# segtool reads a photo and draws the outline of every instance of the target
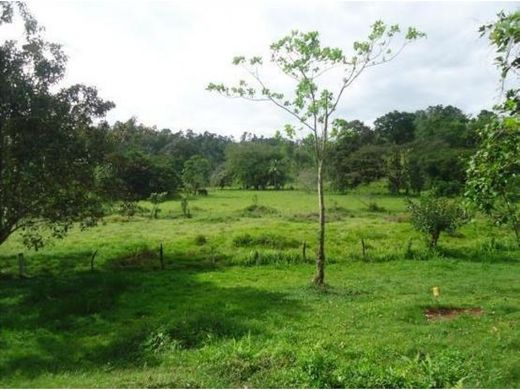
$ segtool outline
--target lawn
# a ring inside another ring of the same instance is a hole
[[[509,232],[493,227],[479,217],[454,234],[441,236],[438,252],[428,252],[420,235],[413,231],[407,218],[403,198],[380,195],[329,195],[327,289],[317,290],[309,285],[313,274],[312,255],[316,242],[315,194],[298,191],[272,191],[254,192],[226,190],[190,200],[191,218],[183,218],[179,200],[162,203],[158,220],[141,215],[129,218],[113,215],[97,227],[86,231],[73,230],[68,237],[36,253],[23,249],[16,235],[0,248],[0,387],[468,387],[520,387],[520,255]],[[424,315],[428,308],[480,308],[481,312],[431,320]],[[24,250],[29,278],[18,279],[16,254]],[[163,243],[166,267],[161,271],[158,252]],[[442,294],[437,300],[432,297],[431,288],[439,285]],[[376,202],[384,211],[368,211],[367,203]],[[89,270],[92,251],[97,250],[94,272]],[[303,241],[307,247],[306,259],[302,253]],[[363,255],[361,238],[368,247]]]

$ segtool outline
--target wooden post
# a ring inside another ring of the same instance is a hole
[[[302,250],[302,257],[304,262],[308,261],[307,260],[306,253],[307,246],[306,241],[303,241]]]
[[[160,245],[160,249],[159,253],[160,255],[160,260],[161,270],[163,270],[165,269],[164,262],[163,249],[163,245],[161,241]]]
[[[216,253],[215,248],[212,244],[211,249],[211,260],[213,265],[217,264],[216,263]]]
[[[367,250],[365,242],[363,238],[361,238],[362,252],[363,259],[367,260],[366,259],[366,248]]]
[[[24,257],[23,253],[19,253],[18,256],[19,274],[20,277],[22,278],[26,276],[25,260]]]
[[[90,261],[90,269],[92,273],[94,270],[94,261],[98,251],[99,250],[95,250],[92,255]]]

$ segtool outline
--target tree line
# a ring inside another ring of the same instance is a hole
[[[197,134],[190,130],[174,132],[170,130],[143,126],[133,118],[125,122],[116,122],[112,127],[104,124],[98,133],[98,147],[103,148],[101,160],[95,170],[95,178],[99,191],[112,200],[136,200],[148,198],[151,193],[167,192],[173,195],[180,192],[195,194],[209,186],[218,188],[233,187],[258,190],[292,188],[314,189],[315,176],[311,137],[294,141],[278,132],[272,137],[257,136],[247,132],[238,140],[209,132]],[[329,142],[328,164],[325,177],[330,188],[339,191],[347,191],[378,180],[384,180],[390,194],[418,194],[425,190],[433,190],[440,195],[458,195],[464,188],[469,157],[474,154],[477,143],[477,132],[498,117],[493,111],[484,110],[472,117],[456,107],[437,105],[411,113],[392,111],[376,119],[372,127],[359,120],[348,121],[341,119],[335,120],[333,136]],[[100,133],[104,138],[100,143]]]

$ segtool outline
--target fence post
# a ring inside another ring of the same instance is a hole
[[[19,253],[18,256],[19,275],[22,278],[26,276],[26,272],[25,259],[23,253]]]
[[[92,273],[94,270],[94,261],[98,251],[97,248],[93,253],[90,260],[90,269]]]
[[[366,246],[365,242],[363,238],[361,238],[362,252],[363,259],[367,260],[366,259]]]
[[[160,249],[159,253],[160,255],[160,260],[161,270],[164,270],[165,268],[164,263],[163,248],[163,244],[161,241],[160,245]]]
[[[302,253],[303,261],[305,262],[307,261],[306,252],[307,246],[306,241],[303,241],[302,249]]]

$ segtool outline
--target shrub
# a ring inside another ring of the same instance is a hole
[[[120,215],[124,217],[128,220],[132,217],[138,216],[138,215],[142,216],[149,215],[150,210],[144,207],[139,206],[138,202],[132,201],[122,201],[117,207],[116,212]]]
[[[167,192],[155,193],[157,192],[152,192],[149,197],[148,199],[152,204],[152,208],[150,213],[150,217],[154,219],[158,219],[158,213],[161,211],[159,207],[159,204],[165,201],[166,197],[168,194]]]
[[[252,204],[243,209],[241,213],[242,216],[247,217],[257,218],[261,217],[265,215],[273,215],[278,213],[279,212],[275,209],[267,206]]]
[[[128,217],[134,216],[137,212],[139,207],[137,203],[138,202],[127,201],[125,201],[120,203],[117,210],[118,214]]]
[[[367,206],[367,210],[370,212],[384,212],[387,210],[383,207],[378,205],[378,203],[374,201],[370,201]]]
[[[207,242],[207,238],[202,234],[200,234],[196,236],[194,242],[195,240],[195,244],[199,246],[205,245]]]
[[[425,234],[428,240],[428,244],[430,248],[436,248],[441,232],[452,232],[467,221],[465,211],[453,201],[443,198],[434,197],[430,195],[421,198],[417,204],[409,199],[407,200],[408,206],[411,216],[411,222],[415,229]]]

